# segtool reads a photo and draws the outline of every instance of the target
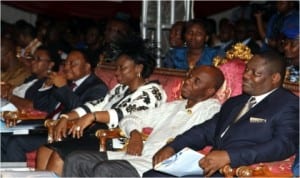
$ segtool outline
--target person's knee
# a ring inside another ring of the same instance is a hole
[[[51,155],[51,158],[57,160],[57,159],[61,159],[60,155],[55,151],[53,151]]]
[[[46,155],[50,156],[52,154],[53,150],[45,146],[42,146],[38,148],[37,151],[37,155],[40,156],[38,155],[42,156],[46,156]]]

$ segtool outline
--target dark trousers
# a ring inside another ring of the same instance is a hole
[[[36,150],[38,148],[42,145],[46,143],[47,143],[47,136],[43,134],[41,135],[1,135],[1,161],[6,162],[25,162],[26,160],[26,153],[32,151]]]
[[[126,160],[107,160],[107,154],[102,152],[94,151],[76,151],[69,154],[66,158],[64,164],[63,172],[63,176],[68,177],[139,177],[139,175],[135,168]]]
[[[172,175],[171,175],[156,171],[152,169],[148,171],[142,174],[144,175],[141,177],[176,177]]]
[[[156,171],[153,169],[150,170],[146,172],[142,174],[144,175],[141,177],[177,177],[172,175],[171,175]],[[218,172],[215,173],[215,174],[210,177],[223,177],[223,175],[222,175]],[[188,175],[186,176],[182,176],[185,177],[205,177],[202,175]]]

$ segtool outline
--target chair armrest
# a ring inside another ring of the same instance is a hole
[[[293,177],[293,176],[292,172],[285,172],[275,173],[270,170],[269,166],[263,163],[258,164],[260,165],[252,166],[241,166],[236,168],[232,168],[228,165],[227,165],[220,169],[220,173],[226,177],[268,177]]]
[[[10,127],[14,126],[18,123],[17,121],[37,120],[45,119],[47,113],[41,111],[35,110],[30,109],[32,110],[27,109],[29,110],[24,110],[10,111],[6,111],[0,112],[1,114],[1,116],[4,120],[7,126]]]
[[[54,141],[53,138],[53,130],[55,125],[57,124],[58,120],[46,119],[44,123],[44,126],[47,128],[48,132],[48,136],[47,141],[48,143],[52,143]]]
[[[98,139],[99,137],[99,151],[101,152],[105,152],[106,150],[106,143],[108,139],[119,138],[123,138],[124,136],[124,135],[119,128],[115,128],[113,129],[101,129],[97,130],[95,134]]]
[[[48,136],[47,140],[49,144],[50,143],[54,142],[53,134],[54,128],[54,127],[58,122],[60,120],[46,119],[44,123],[44,126],[47,128],[48,132]],[[73,123],[73,121],[67,121],[67,129],[70,129],[72,127]]]
[[[243,166],[236,168],[232,168],[228,165],[225,166],[219,170],[222,175],[224,175],[224,177],[232,178],[233,177],[253,177],[253,169],[252,171],[251,167],[247,166]]]

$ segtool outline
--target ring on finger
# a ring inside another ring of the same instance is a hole
[[[76,131],[80,131],[80,126],[77,126],[76,129]]]

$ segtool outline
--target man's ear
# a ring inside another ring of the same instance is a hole
[[[49,69],[52,69],[54,67],[55,63],[52,61],[49,65]]]
[[[279,83],[282,79],[281,75],[278,73],[274,73],[276,74],[272,74],[272,83],[275,84]]]
[[[207,91],[207,96],[211,96],[215,95],[216,91],[216,89],[214,88],[208,88]]]
[[[209,42],[208,41],[210,37],[209,35],[206,35],[205,40],[205,42]]]
[[[90,63],[86,63],[85,68],[87,72],[90,72],[91,70],[91,64]]]

